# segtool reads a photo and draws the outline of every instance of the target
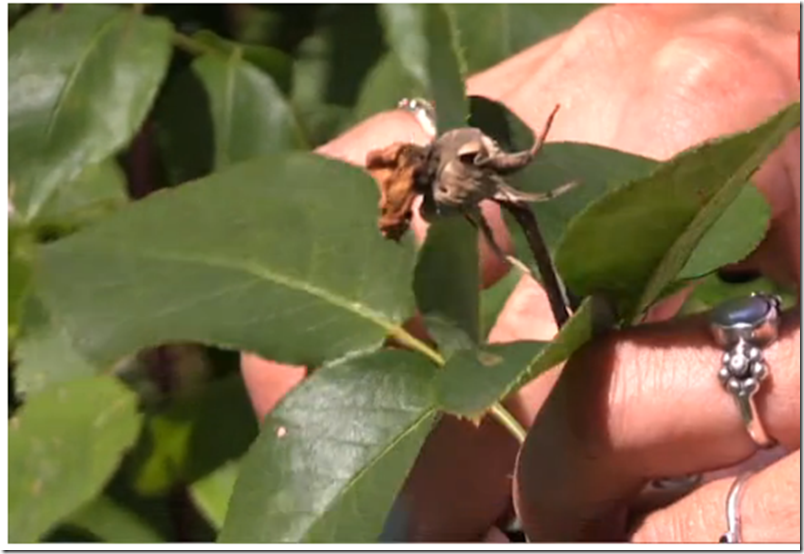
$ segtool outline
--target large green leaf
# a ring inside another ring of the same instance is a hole
[[[95,377],[53,387],[29,400],[9,423],[9,542],[34,542],[53,526],[83,506],[99,493],[116,468],[124,452],[136,439],[141,423],[136,408],[136,396],[112,377]]]
[[[62,320],[79,348],[104,365],[144,347],[167,342],[194,341],[254,352],[284,362],[309,365],[378,346],[389,333],[408,345],[416,341],[399,326],[414,311],[410,283],[415,253],[410,238],[398,244],[385,240],[376,229],[377,187],[369,175],[352,166],[305,152],[263,157],[231,167],[199,182],[151,196],[130,206],[94,226],[44,248],[39,258],[39,285],[44,296]]]
[[[414,276],[413,286],[418,308],[424,318],[428,330],[447,356],[459,349],[472,347],[480,342],[480,310],[479,301],[480,279],[477,232],[466,220],[457,217],[437,220],[430,227],[424,244],[420,250]]]
[[[227,55],[206,54],[195,59],[190,68],[171,85],[159,112],[160,142],[165,150],[172,181],[176,183],[203,176],[213,169],[221,169],[234,163],[265,154],[303,148],[307,145],[290,106],[269,75],[243,59],[244,51],[235,46]]]
[[[203,392],[179,399],[167,408],[146,417],[142,441],[133,457],[130,469],[134,485],[140,493],[148,495],[163,494],[180,483],[192,483],[208,475],[228,462],[239,459],[257,436],[257,421],[240,375],[234,376],[209,384]]]
[[[261,435],[243,461],[220,538],[220,542],[371,542],[377,540],[392,504],[434,422],[432,380],[437,369],[419,354],[401,351],[382,351],[322,368],[288,394],[264,421]]]
[[[799,125],[801,104],[797,103],[782,111],[754,130],[709,142],[684,152],[662,165],[648,177],[634,181],[590,205],[569,227],[556,254],[556,263],[569,288],[579,295],[603,293],[617,303],[621,316],[629,321],[639,316],[679,274],[704,235],[738,196],[753,173],[789,132]],[[746,241],[743,248],[730,247],[730,252],[746,253],[762,236],[745,237],[742,232],[739,237]],[[752,230],[761,231],[764,225],[751,224]],[[765,215],[760,210],[752,212],[765,219]]]
[[[167,67],[171,50],[171,26],[165,21],[140,15],[134,10],[98,5],[66,5],[57,10],[44,6],[15,25],[9,36],[9,169],[15,207],[25,220],[33,219],[55,191],[77,177],[85,166],[100,162],[124,147],[138,130],[153,101]]]
[[[703,276],[721,267],[741,260],[753,251],[765,235],[770,224],[771,216],[771,209],[762,193],[754,186],[744,186],[738,195],[705,233],[676,278],[677,280],[692,279]]]
[[[506,3],[490,4],[472,3],[452,5],[469,71],[473,73],[490,67],[552,35],[571,27],[598,5],[594,4],[513,4]]]
[[[479,349],[462,351],[449,360],[435,380],[436,392],[439,408],[449,413],[475,419],[481,416],[496,402],[501,400],[539,375],[569,358],[573,352],[589,340],[600,329],[609,323],[602,304],[593,298],[587,298],[574,315],[562,328],[558,336],[551,342],[527,341],[486,345]]]
[[[379,8],[387,42],[403,66],[426,93],[427,97],[437,106],[437,126],[439,133],[466,126],[468,118],[468,107],[463,79],[466,71],[460,48],[460,41],[451,6],[439,4],[381,4]]]

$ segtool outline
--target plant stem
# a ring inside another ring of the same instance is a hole
[[[423,354],[440,367],[444,366],[446,362],[442,355],[423,341],[417,338],[404,329],[400,327],[392,333],[392,336],[402,344],[411,348]]]
[[[522,228],[527,240],[543,282],[555,321],[559,330],[569,318],[568,302],[565,297],[561,283],[555,269],[548,249],[539,229],[535,215],[529,206],[512,202],[498,201],[500,205],[508,211]]]
[[[172,37],[172,41],[175,46],[191,55],[196,56],[207,54],[216,54],[219,52],[211,47],[188,36],[181,33],[175,32]]]
[[[493,417],[517,440],[519,444],[523,444],[525,440],[527,432],[519,422],[500,402],[496,402],[491,407],[490,412]]]

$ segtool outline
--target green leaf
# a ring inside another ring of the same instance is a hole
[[[517,53],[553,35],[571,27],[599,5],[595,4],[456,4],[451,6],[455,13],[456,25],[459,30],[469,72],[473,73],[481,71],[505,60]]]
[[[392,51],[382,57],[372,69],[364,81],[354,111],[353,118],[354,124],[380,112],[396,109],[400,99],[426,96],[426,92],[422,85],[406,71],[397,57]]]
[[[755,186],[744,186],[735,199],[715,221],[702,237],[685,264],[676,277],[676,280],[694,279],[708,274],[724,266],[744,259],[754,250],[765,235],[770,225],[771,209],[764,196]]]
[[[419,253],[418,260],[414,273],[413,287],[419,311],[423,316],[428,330],[448,357],[452,352],[478,344],[480,339],[479,302],[480,281],[479,260],[477,244],[477,232],[466,219],[456,217],[437,220],[429,227],[427,237]]]
[[[294,53],[292,102],[313,145],[319,145],[333,138],[353,122],[352,111],[357,102],[363,80],[385,52],[375,4],[359,5],[323,5],[317,12],[314,31],[299,44]]]
[[[437,107],[437,127],[439,133],[466,126],[468,118],[468,108],[463,81],[466,71],[460,48],[460,40],[451,7],[440,4],[381,4],[379,8],[387,42],[403,66],[415,80]]]
[[[27,397],[54,385],[100,374],[102,369],[92,364],[76,351],[74,344],[63,326],[55,320],[38,298],[34,297],[28,300],[24,322],[24,335],[20,338],[14,354],[15,364],[15,379],[17,391]]]
[[[501,400],[544,372],[566,360],[608,322],[603,305],[593,298],[588,297],[552,342],[527,341],[486,345],[476,350],[463,350],[450,359],[434,381],[439,409],[451,414],[475,419],[480,417],[496,402]]]
[[[31,268],[33,240],[23,228],[15,225],[9,225],[8,231],[8,326],[9,340],[13,342],[20,334],[24,312],[31,290],[32,272]]]
[[[159,543],[166,542],[165,538],[155,529],[136,514],[105,495],[97,498],[69,518],[65,523],[70,527],[77,528],[89,533],[103,542],[131,544],[138,543]]]
[[[379,352],[337,363],[319,370],[288,394],[264,422],[260,437],[243,461],[223,530],[219,542],[296,542],[327,543],[376,541],[382,530],[384,521],[434,421],[432,381],[437,369],[423,357],[413,353],[393,350]]]
[[[368,174],[350,165],[306,152],[263,157],[231,167],[200,181],[144,199],[105,219],[102,223],[43,248],[39,260],[39,289],[64,323],[79,348],[100,364],[108,364],[141,348],[163,343],[190,341],[255,352],[276,361],[315,366],[326,360],[379,346],[389,333],[407,344],[420,344],[399,326],[414,311],[410,283],[415,253],[410,238],[398,244],[385,240],[376,230],[377,186]]]
[[[232,56],[239,49],[243,60],[250,63],[269,75],[283,93],[287,93],[290,89],[293,62],[289,56],[278,49],[262,45],[240,43],[225,39],[208,30],[203,29],[193,34],[191,38],[210,47],[226,57]]]
[[[138,130],[150,107],[166,71],[171,51],[171,26],[166,21],[140,15],[134,10],[98,5],[68,5],[56,10],[43,6],[19,22],[9,35],[9,167],[15,207],[25,221],[33,219],[58,188],[66,186],[87,166],[103,161],[124,147]]]
[[[231,497],[239,471],[239,465],[235,462],[228,462],[207,475],[196,481],[189,486],[189,492],[194,502],[209,522],[219,531],[223,526]]]
[[[686,151],[661,166],[648,177],[632,182],[592,204],[569,226],[556,255],[557,266],[568,287],[579,296],[597,293],[609,296],[618,305],[621,316],[628,322],[639,316],[679,274],[704,235],[740,193],[753,173],[789,132],[799,125],[801,104],[795,103],[754,130],[709,142]],[[755,235],[745,242],[742,248],[730,247],[730,252],[744,252],[758,241]],[[751,224],[755,230],[761,225]]]
[[[492,286],[486,289],[481,292],[480,303],[481,336],[487,338],[509,298],[520,281],[522,277],[522,273],[513,268],[508,273]]]
[[[55,525],[86,504],[99,493],[118,465],[124,452],[136,440],[141,420],[136,409],[136,397],[115,379],[108,377],[95,377],[54,387],[31,398],[9,422],[9,475],[14,476],[9,481],[9,542],[34,542]]]
[[[212,382],[201,393],[177,400],[167,408],[146,418],[143,438],[134,454],[130,470],[136,489],[142,494],[151,495],[163,494],[179,483],[192,483],[206,476],[231,460],[237,460],[242,456],[258,434],[257,421],[240,375],[235,375],[226,379]]]
[[[226,57],[215,54],[207,54],[196,58],[189,69],[170,86],[159,112],[159,140],[165,152],[172,182],[177,183],[204,176],[214,169],[221,169],[234,163],[270,153],[306,148],[307,144],[290,106],[270,77],[242,58],[244,51],[235,47]]]
[[[58,188],[42,207],[37,222],[44,225],[56,225],[80,227],[127,204],[128,200],[126,177],[117,163],[110,159],[94,165],[87,166],[69,186]]]

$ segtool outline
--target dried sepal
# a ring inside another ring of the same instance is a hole
[[[417,194],[416,187],[417,174],[423,166],[426,156],[427,148],[413,143],[395,143],[383,148],[369,152],[366,159],[366,168],[377,181],[380,192],[379,210],[380,214],[378,225],[381,233],[387,238],[398,241],[409,228],[413,213],[413,204]]]

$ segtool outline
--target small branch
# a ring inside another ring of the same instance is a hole
[[[401,327],[399,327],[390,335],[401,344],[419,352],[431,360],[439,367],[443,367],[446,362],[442,355],[423,341],[417,338]]]
[[[523,230],[542,279],[556,324],[560,329],[569,318],[568,302],[565,297],[561,283],[555,269],[548,249],[539,229],[535,214],[527,205],[501,200],[496,201],[512,215]]]
[[[217,50],[199,41],[181,33],[175,32],[172,37],[172,44],[179,49],[184,51],[189,54],[194,56],[198,56],[206,54],[220,54]]]
[[[523,444],[525,440],[527,432],[519,422],[501,403],[498,402],[493,404],[490,410],[491,415],[517,440],[519,444]]]

